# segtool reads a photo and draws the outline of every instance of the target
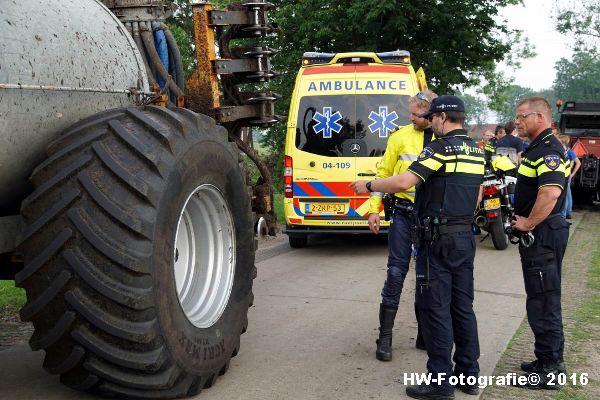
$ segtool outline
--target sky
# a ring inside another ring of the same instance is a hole
[[[515,84],[537,90],[546,89],[551,87],[555,78],[554,63],[564,56],[568,57],[572,54],[571,47],[572,41],[556,31],[553,15],[556,13],[554,1],[544,0],[525,0],[524,5],[508,6],[500,12],[501,17],[506,18],[511,29],[521,29],[531,44],[535,46],[536,57],[522,61],[522,67],[517,70],[501,64],[501,70],[515,78]]]

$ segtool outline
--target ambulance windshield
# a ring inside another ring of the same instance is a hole
[[[298,149],[318,155],[330,157],[348,156],[371,157],[379,157],[384,153],[390,132],[401,126],[409,124],[408,102],[409,96],[403,95],[360,95],[356,96],[342,95],[330,96],[306,96],[301,99],[298,112],[295,143]]]

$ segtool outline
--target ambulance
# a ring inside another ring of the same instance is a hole
[[[421,67],[416,74],[411,64],[409,51],[398,51],[378,53],[357,52],[349,53],[304,53],[301,67],[297,76],[289,112],[285,146],[284,197],[285,230],[291,246],[297,248],[306,246],[308,236],[312,234],[342,233],[351,234],[369,233],[368,224],[369,196],[355,194],[348,184],[357,179],[374,179],[389,136],[395,129],[409,123],[408,99],[426,87],[425,75]],[[390,225],[384,220],[381,208],[382,232]]]

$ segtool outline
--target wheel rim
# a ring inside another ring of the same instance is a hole
[[[180,214],[175,240],[174,253],[174,268],[177,293],[180,304],[188,320],[197,328],[207,328],[213,325],[223,314],[231,294],[235,269],[235,230],[231,213],[223,195],[217,187],[209,184],[204,184],[197,187],[188,197]]]

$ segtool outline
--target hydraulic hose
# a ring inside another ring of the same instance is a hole
[[[173,70],[175,73],[176,79],[176,83],[178,87],[185,91],[185,79],[182,58],[179,47],[172,32],[166,24],[161,23],[161,27],[165,33],[166,38],[170,54],[172,54],[173,59],[174,63]]]
[[[165,70],[169,71],[169,55],[167,43],[164,31],[160,28],[160,24],[157,22],[152,22],[151,25],[153,33],[154,39],[155,47],[157,51],[161,62],[165,69]],[[165,85],[165,80],[159,77],[159,84],[162,90]]]
[[[175,95],[179,97],[184,95],[183,91],[178,87],[169,74],[162,63],[154,45],[154,39],[152,33],[148,28],[145,23],[141,22],[140,25],[141,36],[145,47],[148,53],[150,59],[149,62],[156,67],[157,71]]]
[[[139,50],[145,66],[150,85],[158,85],[152,68],[149,66],[145,48],[140,35],[139,25],[138,22],[133,22],[133,35],[134,41]]]

